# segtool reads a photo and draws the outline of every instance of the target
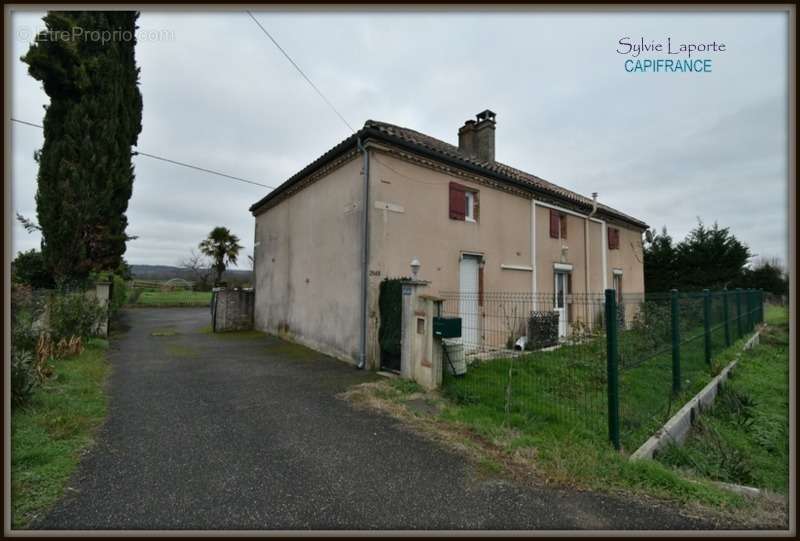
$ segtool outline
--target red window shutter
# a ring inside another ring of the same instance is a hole
[[[560,220],[559,213],[551,208],[550,213],[550,238],[559,238]]]
[[[454,182],[450,182],[449,187],[449,215],[451,219],[460,220],[465,220],[466,214],[466,188],[463,186]]]
[[[561,238],[566,240],[567,236],[567,216],[564,214],[560,214],[560,224]]]
[[[608,228],[608,249],[614,250],[619,249],[619,229],[615,228]]]

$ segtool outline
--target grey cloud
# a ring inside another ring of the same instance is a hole
[[[681,236],[695,224],[695,216],[729,226],[757,252],[786,258],[786,17],[779,14],[730,14],[404,13],[277,13],[265,11],[255,14],[356,128],[369,118],[401,124],[454,143],[459,124],[486,106],[498,112],[497,158],[581,193],[600,192],[602,201]],[[172,29],[174,41],[140,42],[137,51],[145,106],[139,149],[276,186],[350,133],[244,13],[169,13],[144,10],[139,24],[144,29]],[[140,238],[130,243],[126,256],[130,262],[171,264],[183,258],[214,225],[227,225],[241,238],[251,254],[253,221],[246,209],[268,191],[138,156],[135,161],[137,175],[129,210],[130,232]],[[616,41],[623,35],[728,42],[729,52],[716,58],[714,73],[707,76],[632,75],[624,72]],[[41,144],[41,134],[29,127],[12,127],[14,207],[32,213],[36,166],[31,155]],[[14,40],[13,116],[39,122],[47,98],[17,59],[27,47]],[[36,246],[38,239],[13,226],[13,250]],[[11,26],[40,26],[36,14],[14,13]]]

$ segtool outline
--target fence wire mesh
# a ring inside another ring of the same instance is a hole
[[[619,431],[622,448],[633,451],[709,381],[722,367],[713,359],[739,339],[748,335],[763,318],[761,291],[731,291],[613,295],[618,356],[613,363],[618,375],[618,387],[610,390],[605,295],[495,292],[442,294],[441,315],[462,319],[462,338],[445,341],[444,393],[457,402],[468,404],[494,418],[500,415],[509,428],[551,429],[556,426],[594,438],[609,438],[609,394],[614,391],[619,398]],[[458,376],[457,364],[463,359],[467,373]]]
[[[567,423],[588,434],[602,434],[606,423],[606,358],[603,294],[566,295],[495,292],[480,293],[443,293],[442,316],[462,318],[462,339],[445,344],[445,364],[443,388],[446,394],[458,402],[471,404],[486,411],[487,416],[502,413],[510,426],[547,426],[553,423]],[[467,367],[467,374],[457,378],[448,363],[463,354]]]

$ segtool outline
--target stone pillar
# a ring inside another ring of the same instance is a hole
[[[414,280],[402,281],[401,357],[401,377],[415,381],[426,389],[434,389],[441,385],[442,358],[441,341],[434,342],[433,329],[433,318],[436,314],[436,304],[441,299],[421,293],[421,289],[430,284],[426,281]]]
[[[214,289],[212,312],[212,328],[213,332],[253,330],[254,317],[254,292],[249,289]]]
[[[94,295],[98,303],[104,310],[104,315],[97,324],[96,329],[96,335],[103,337],[108,337],[109,315],[109,309],[111,282],[96,282],[95,285]]]
[[[417,299],[418,307],[418,313],[425,316],[417,315],[417,324],[420,325],[420,317],[424,318],[422,329],[418,327],[416,336],[418,340],[418,357],[415,365],[414,380],[428,390],[439,388],[442,382],[443,355],[442,350],[443,345],[440,338],[435,338],[433,332],[433,318],[439,314],[438,306],[442,299],[426,294],[420,294]],[[425,331],[420,334],[420,330]]]

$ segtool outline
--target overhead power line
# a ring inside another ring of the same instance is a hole
[[[137,150],[132,152],[135,155],[139,155],[173,164],[226,178],[237,181],[266,188],[271,190],[276,188],[259,182],[258,182],[231,175],[202,167],[156,155]],[[11,118],[11,121],[37,128],[43,129],[42,125],[13,118]]]
[[[300,74],[317,93],[334,112],[347,127],[351,132],[355,133],[356,131],[333,104],[303,71],[298,65],[265,28],[255,17],[249,10],[247,13],[253,20],[261,30],[272,42],[294,67]]]
[[[13,121],[22,124],[43,129],[43,126],[41,125],[13,118],[10,119]]]
[[[134,154],[140,155],[185,167],[220,176],[226,178],[270,189],[274,189],[274,187],[270,186],[254,181],[235,176],[201,167],[186,163],[151,154],[140,151],[134,151]]]

